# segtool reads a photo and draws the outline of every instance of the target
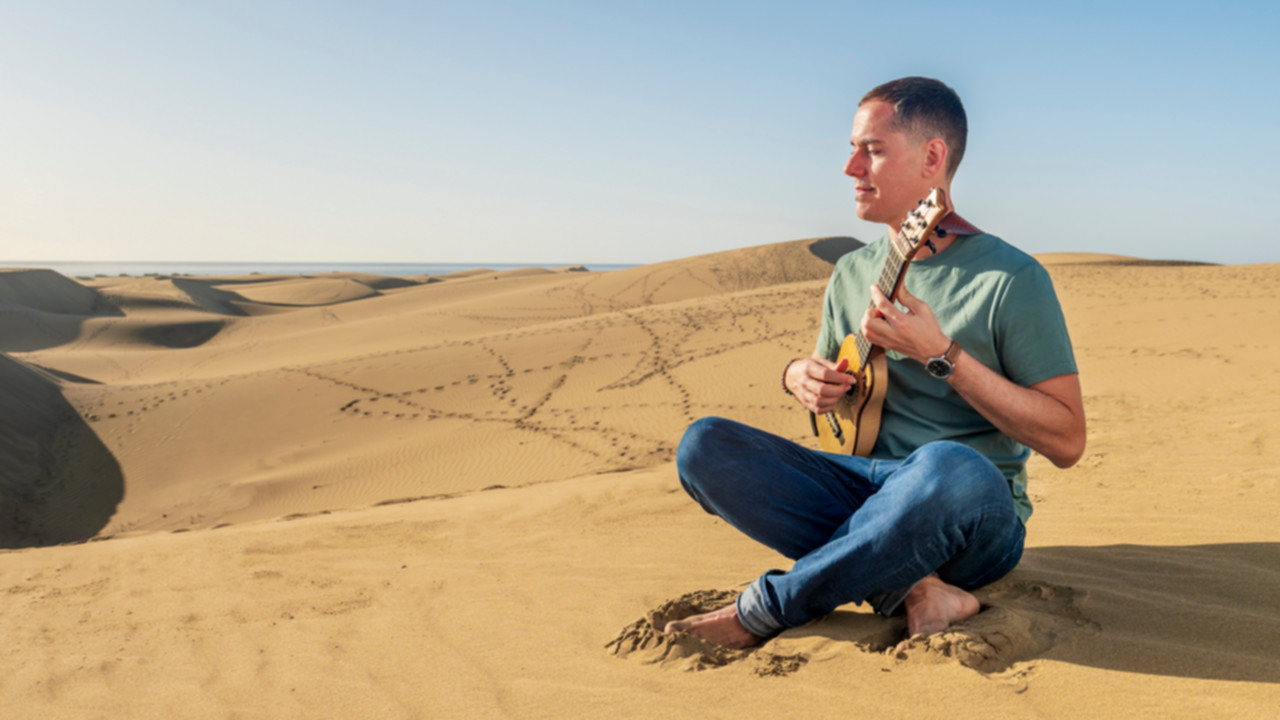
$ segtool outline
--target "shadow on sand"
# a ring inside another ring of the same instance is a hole
[[[1046,659],[1121,672],[1227,681],[1280,683],[1280,542],[1183,546],[1116,545],[1093,547],[1048,547],[1028,549],[1019,567],[1003,580],[976,592],[984,611],[938,635],[907,641],[904,656],[927,655],[946,657],[985,673],[1005,672],[1016,663]],[[889,619],[866,612],[839,610],[824,618],[786,633],[778,639],[818,636],[855,645],[863,651],[882,653],[904,640],[906,626],[901,616]]]
[[[865,246],[862,242],[848,236],[834,236],[816,240],[809,245],[810,253],[828,263],[835,264],[844,254]]]
[[[124,481],[118,462],[64,397],[57,378],[0,353],[0,548],[32,547],[89,540],[105,527],[123,497]]]
[[[1183,546],[1116,545],[1093,547],[1050,547],[1029,549],[1015,575],[1026,580],[1032,578],[1084,590],[1079,612],[1100,627],[1100,632],[1057,646],[1051,656],[1066,662],[1127,672],[1234,681],[1280,683],[1280,543],[1236,543]]]

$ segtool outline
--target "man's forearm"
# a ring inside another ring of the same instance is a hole
[[[1070,467],[1083,455],[1086,437],[1086,427],[1078,377],[1074,374],[1059,376],[1028,387],[1020,386],[988,368],[967,353],[961,352],[947,381],[975,409],[1006,435],[1042,454],[1059,467]]]

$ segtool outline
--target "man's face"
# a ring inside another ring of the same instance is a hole
[[[845,167],[845,174],[855,180],[856,213],[859,218],[868,221],[888,224],[896,228],[929,192],[930,179],[924,171],[924,142],[917,143],[900,131],[891,130],[894,113],[893,106],[885,101],[870,101],[860,106],[854,118],[851,140],[853,149]]]

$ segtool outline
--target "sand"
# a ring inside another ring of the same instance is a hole
[[[810,444],[807,417],[777,387],[784,362],[811,351],[829,262],[857,242],[832,238],[777,244],[605,273],[558,269],[397,278],[364,275],[104,278],[76,281],[46,270],[0,270],[0,548],[0,605],[6,642],[0,653],[0,716],[25,718],[954,717],[1275,717],[1280,691],[1280,265],[1213,266],[1064,253],[1046,256],[1075,341],[1091,434],[1084,459],[1069,471],[1032,456],[1029,550],[1014,574],[981,592],[982,614],[893,654],[904,625],[851,605],[750,652],[730,653],[653,633],[666,617],[721,602],[760,573],[788,562],[704,513],[679,490],[672,458],[683,428],[700,415],[725,415]]]

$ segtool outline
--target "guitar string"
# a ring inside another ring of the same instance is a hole
[[[895,286],[901,277],[909,255],[915,250],[920,235],[908,240],[906,236],[913,230],[919,230],[918,225],[913,223],[910,218],[902,226],[903,233],[897,238],[898,243],[905,243],[910,247],[905,252],[897,243],[890,241],[889,254],[877,284],[883,294],[889,297],[892,287],[889,283],[890,279]],[[860,333],[854,333],[855,345],[859,354],[859,368],[866,366],[872,346]],[[838,426],[839,421],[834,411],[823,414],[838,442],[843,443],[842,434]],[[876,307],[873,299],[868,308]],[[934,203],[930,202],[929,207],[934,207]]]

